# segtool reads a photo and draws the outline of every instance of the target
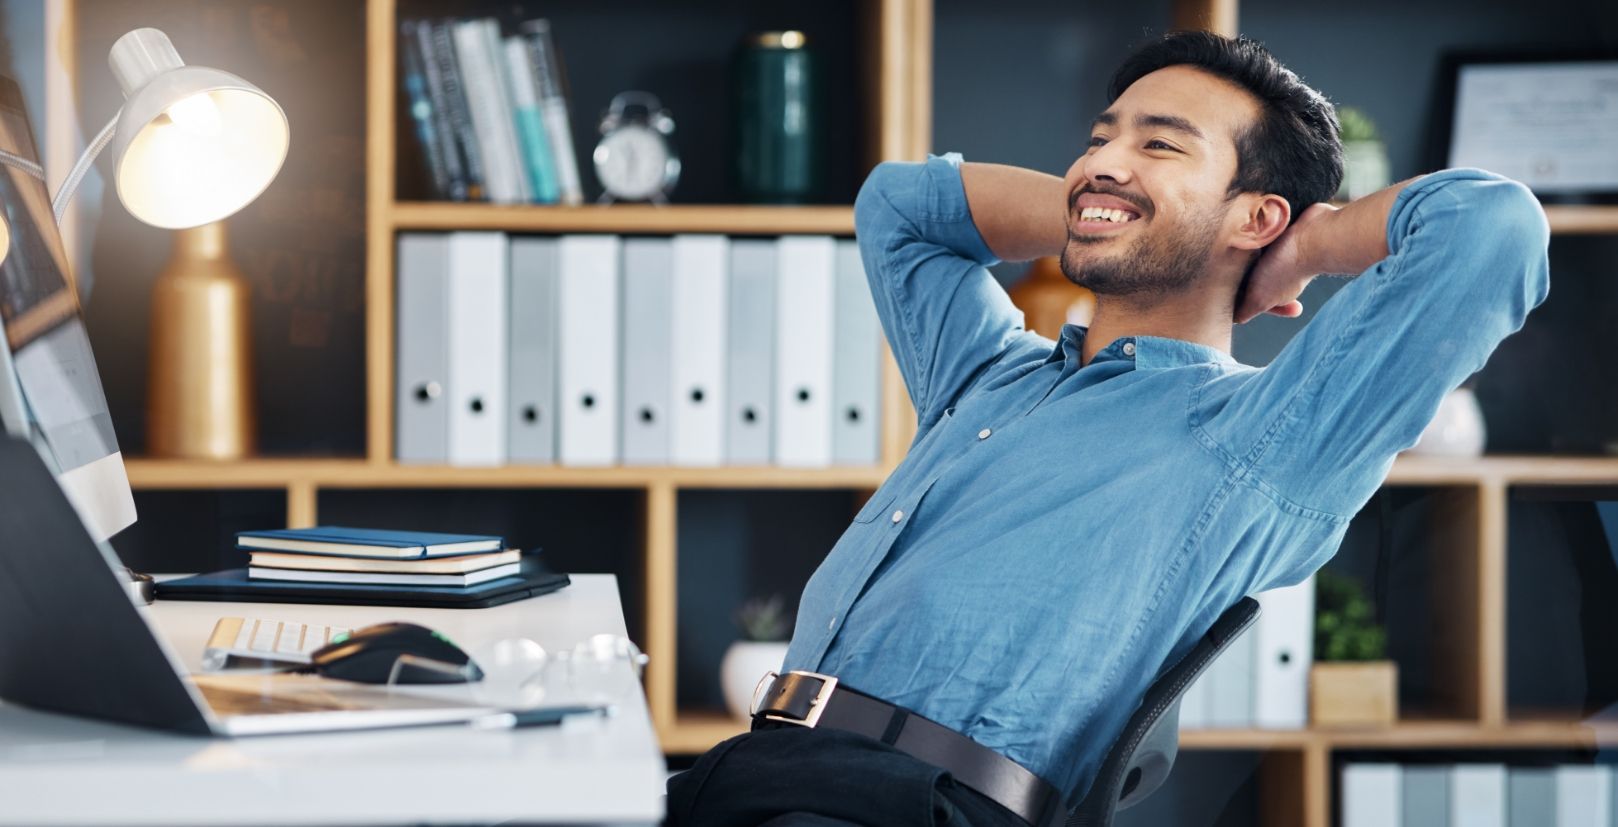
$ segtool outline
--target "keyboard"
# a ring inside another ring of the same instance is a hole
[[[327,644],[334,638],[352,632],[348,628],[254,618],[224,617],[218,620],[205,648],[202,663],[204,670],[214,671],[226,668],[233,658],[306,665],[311,662],[311,653]]]

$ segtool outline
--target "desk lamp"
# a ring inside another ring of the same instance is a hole
[[[112,179],[120,200],[132,215],[151,226],[177,230],[173,255],[154,286],[149,363],[147,450],[154,455],[227,460],[251,452],[255,441],[247,285],[227,256],[223,221],[259,196],[276,176],[288,152],[289,128],[283,109],[260,89],[233,74],[207,67],[185,65],[165,33],[146,27],[121,36],[111,49],[108,62],[125,98],[122,108],[91,143],[52,201],[58,222],[93,158],[110,144],[114,159]]]

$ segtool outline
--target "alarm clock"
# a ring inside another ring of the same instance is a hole
[[[676,184],[680,171],[680,162],[670,141],[674,128],[673,118],[653,94],[643,92],[626,92],[615,96],[600,125],[601,138],[592,155],[597,178],[603,187],[602,204],[617,201],[647,201],[663,204]]]

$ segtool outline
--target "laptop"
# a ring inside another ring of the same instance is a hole
[[[0,440],[0,700],[22,706],[192,734],[234,736],[363,729],[468,722],[501,711],[487,707],[370,686],[294,674],[189,676],[149,623],[144,610],[132,601],[112,549],[93,540],[35,448],[27,441],[4,435]]]

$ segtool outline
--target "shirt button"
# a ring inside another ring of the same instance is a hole
[[[897,510],[892,513],[891,521],[896,524],[902,521],[905,513],[901,510]]]
[[[1134,342],[1126,342],[1121,349],[1125,356],[1133,356],[1136,350]]]
[[[989,428],[984,428],[978,432],[978,438],[981,440],[987,439],[992,433],[992,430]]]

